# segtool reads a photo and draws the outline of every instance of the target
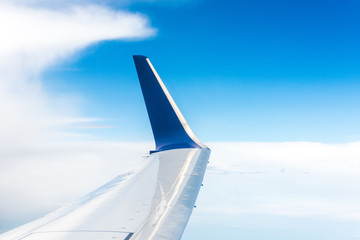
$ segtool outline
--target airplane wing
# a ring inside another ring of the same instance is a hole
[[[204,175],[211,150],[197,139],[179,110],[148,58],[144,56],[134,56],[135,64],[151,124],[156,145],[156,149],[150,152],[145,165],[140,171],[121,175],[74,203],[49,214],[44,217],[19,227],[0,235],[0,240],[13,240],[17,239],[32,240],[73,240],[84,239],[88,240],[109,239],[133,240],[144,239],[180,239],[192,212]]]

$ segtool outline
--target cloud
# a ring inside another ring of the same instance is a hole
[[[212,150],[209,166],[194,211],[183,237],[185,239],[205,238],[210,239],[352,239],[359,233],[360,213],[360,188],[357,184],[360,180],[360,142],[341,144],[328,144],[309,142],[224,142],[207,144]]]
[[[341,144],[328,144],[308,142],[285,142],[281,143],[255,142],[236,142],[232,143],[215,143],[209,144],[212,150],[209,167],[204,182],[205,187],[201,193],[202,208],[204,214],[229,215],[240,218],[244,215],[263,216],[262,215],[296,218],[341,221],[360,221],[360,189],[356,182],[360,182],[360,142]]]
[[[70,187],[82,182],[87,190],[88,185],[79,178],[74,178],[72,183],[66,181],[66,176],[60,174],[65,172],[74,176],[83,171],[93,174],[92,179],[96,179],[100,165],[109,161],[114,161],[119,154],[125,158],[118,166],[124,171],[130,169],[126,160],[133,150],[131,146],[127,146],[117,143],[90,143],[79,141],[70,143],[64,139],[64,135],[68,139],[70,135],[63,131],[72,126],[82,126],[94,128],[107,127],[96,123],[99,119],[83,117],[78,106],[79,97],[75,95],[70,96],[65,93],[57,93],[57,97],[50,95],[43,87],[41,75],[48,67],[70,59],[90,45],[106,40],[139,40],[156,35],[156,30],[150,26],[149,19],[142,14],[112,9],[96,2],[76,1],[65,4],[54,4],[48,1],[2,1],[0,3],[0,133],[0,172],[1,177],[0,190],[1,194],[0,207],[0,222],[11,224],[12,220],[23,213],[21,219],[30,218],[33,213],[25,210],[40,207],[40,212],[53,207],[58,204],[51,201],[43,207],[37,203],[43,204],[44,200],[54,196],[56,190],[49,185],[43,183],[50,179],[55,186],[63,181],[70,194],[76,192]],[[127,149],[127,154],[119,153],[116,148],[121,146]],[[109,173],[108,177],[101,175],[101,180],[108,180],[109,176],[113,176],[110,172],[104,171]]]
[[[0,125],[0,142],[2,146],[18,147],[31,145],[52,136],[55,128],[57,131],[62,119],[83,119],[77,106],[78,96],[70,96],[62,97],[61,92],[58,97],[50,96],[42,87],[41,73],[50,66],[69,59],[79,52],[92,44],[105,40],[122,39],[130,40],[146,38],[155,34],[156,30],[151,27],[148,18],[141,14],[111,9],[104,6],[84,4],[63,6],[58,8],[45,8],[39,3],[36,7],[9,3],[11,1],[1,1],[0,6],[0,32],[1,36],[0,43],[0,108],[1,112]]]
[[[152,148],[152,143],[134,143],[82,141],[69,142],[51,142],[19,151],[4,152],[0,151],[0,159],[6,159],[9,161],[0,161],[0,188],[1,192],[0,205],[0,230],[12,228],[18,225],[37,218],[71,202],[94,190],[117,176],[140,168],[145,162],[143,157],[149,153],[145,150]]]
[[[232,173],[252,173],[287,174],[309,174],[314,173],[318,174],[347,173],[354,171],[355,174],[359,165],[358,160],[360,157],[360,142],[349,143],[345,144],[329,144],[310,142],[244,142],[240,143],[236,142],[230,143],[213,143],[218,151],[214,151],[214,158],[219,159],[223,157],[218,155],[226,153],[226,159],[220,161],[216,161],[211,164],[214,171]]]
[[[147,18],[139,14],[120,11],[114,11],[105,7],[93,5],[79,6],[75,6],[58,9],[53,9],[22,7],[4,4],[0,9],[0,31],[2,36],[0,47],[0,58],[3,68],[0,70],[8,72],[10,64],[16,67],[31,73],[36,73],[51,65],[69,57],[76,51],[80,50],[89,45],[102,40],[123,39],[136,39],[148,37],[155,33],[154,29],[150,28]]]
[[[206,230],[212,224],[227,231],[233,226],[235,232],[245,228],[263,230],[271,224],[280,226],[286,221],[288,229],[296,229],[300,226],[307,228],[309,224],[315,222],[325,228],[331,228],[331,224],[340,225],[360,222],[360,191],[358,183],[360,179],[360,143],[328,144],[304,142],[271,143],[261,142],[235,142],[231,143],[208,143],[212,151],[209,166],[201,191],[190,224],[204,226]],[[17,152],[2,153],[0,159],[11,159],[11,161],[0,162],[0,189],[4,197],[0,198],[0,228],[9,228],[33,219],[74,200],[117,176],[140,166],[144,163],[142,156],[148,154],[143,150],[152,149],[152,143],[83,142],[79,141],[59,144],[52,142]]]

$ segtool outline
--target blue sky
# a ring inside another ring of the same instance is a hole
[[[152,140],[149,130],[131,54],[143,54],[149,57],[197,135],[204,141],[317,141],[334,143],[355,141],[360,139],[360,128],[358,122],[360,115],[358,93],[360,89],[359,76],[360,49],[358,45],[360,38],[359,26],[360,18],[358,14],[360,5],[357,1],[257,1],[187,1],[180,3],[147,3],[141,2],[124,6],[133,12],[139,12],[149,17],[152,27],[157,29],[156,35],[140,41],[104,41],[89,47],[72,60],[48,69],[43,78],[47,87],[56,92],[71,92],[82,96],[83,114],[103,119],[103,123],[115,128],[91,131],[96,137],[123,140]]]

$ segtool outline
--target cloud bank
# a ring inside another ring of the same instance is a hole
[[[227,187],[228,201],[234,205],[225,205],[210,204],[209,211],[243,214],[247,213],[258,214],[265,214],[294,217],[316,217],[320,219],[349,220],[360,221],[360,187],[352,183],[360,181],[360,142],[344,144],[328,144],[305,142],[288,142],[284,143],[214,143],[213,160],[209,167],[209,171],[213,179],[217,178],[215,185],[224,180],[234,182]]]
[[[360,186],[356,183],[360,182],[360,142],[341,144],[328,144],[308,142],[234,142],[230,143],[209,143],[212,152],[203,187],[200,193],[196,209],[190,221],[190,226],[184,235],[184,239],[195,239],[199,237],[210,239],[314,239],[358,239],[360,218]],[[212,232],[208,229],[217,229]]]
[[[77,96],[68,96],[60,94],[56,97],[50,95],[43,87],[42,74],[48,67],[68,60],[87,47],[98,42],[106,40],[140,40],[155,35],[157,31],[150,26],[148,18],[142,14],[112,9],[103,5],[99,5],[101,1],[75,1],[71,3],[59,4],[66,1],[2,1],[0,3],[0,130],[0,159],[1,177],[0,190],[1,194],[0,207],[0,222],[8,226],[14,226],[14,217],[22,215],[21,219],[29,219],[34,212],[27,213],[26,209],[32,209],[56,192],[55,188],[43,184],[46,179],[53,179],[54,187],[65,179],[65,175],[57,175],[69,171],[75,173],[92,169],[103,158],[107,158],[102,162],[111,161],[118,155],[113,144],[98,143],[94,144],[82,142],[70,143],[60,137],[64,126],[81,122],[91,124],[86,127],[100,127],[95,124],[96,120],[82,116],[77,105]],[[71,186],[76,184],[76,178],[73,183],[64,183],[71,192]],[[129,169],[124,159],[121,169]],[[27,178],[34,188],[28,189]],[[109,156],[103,150],[107,149],[113,154]],[[48,204],[44,204],[45,209],[51,209]],[[131,155],[131,146],[126,147]],[[92,175],[97,173],[90,171]]]
[[[51,142],[18,151],[0,152],[0,188],[1,192],[0,205],[0,233],[22,224],[40,217],[75,200],[84,196],[117,176],[137,169],[141,167],[145,160],[144,156],[148,154],[147,149],[153,149],[152,143],[133,143],[82,141],[78,141],[72,142],[69,141],[58,144]]]
[[[69,59],[77,53],[90,45],[104,40],[123,39],[129,40],[134,39],[142,39],[153,35],[157,32],[151,27],[147,18],[141,14],[115,10],[99,5],[82,4],[59,7],[46,8],[39,3],[35,6],[30,6],[10,4],[9,1],[1,1],[0,6],[0,68],[0,108],[1,112],[0,125],[0,130],[3,134],[0,137],[1,146],[17,147],[30,145],[53,134],[54,126],[61,124],[62,119],[82,119],[76,106],[76,96],[72,98],[51,97],[42,87],[41,73],[48,67]]]
[[[294,235],[306,232],[307,239],[315,239],[320,235],[321,239],[329,239],[330,234],[323,229],[332,229],[335,225],[339,235],[351,240],[350,234],[355,234],[353,230],[346,230],[347,226],[358,225],[360,221],[360,189],[358,183],[360,179],[360,142],[337,145],[305,142],[270,143],[262,142],[235,142],[233,143],[209,143],[212,153],[202,188],[194,212],[183,239],[192,239],[203,236],[208,239],[218,239],[225,236],[231,239],[237,239],[241,236],[246,239],[264,239],[264,236],[256,238],[257,232],[267,233],[270,229],[274,239],[288,239]],[[49,144],[7,156],[12,162],[0,162],[0,189],[4,197],[0,198],[0,229],[6,229],[36,218],[65,204],[73,201],[115,177],[142,165],[145,150],[152,148],[152,143],[81,142],[69,142],[61,145]],[[288,235],[280,237],[285,228]],[[316,223],[316,230],[310,228]],[[243,233],[250,233],[246,237]]]

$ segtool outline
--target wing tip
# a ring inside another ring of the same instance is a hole
[[[144,59],[148,59],[148,57],[144,55],[133,55],[133,59],[136,61],[137,60]]]
[[[147,56],[141,55],[133,55],[133,57],[138,75],[149,118],[151,124],[156,145],[156,150],[150,152],[156,152],[174,149],[185,148],[204,148],[204,146],[196,137],[193,133],[167,90]]]

